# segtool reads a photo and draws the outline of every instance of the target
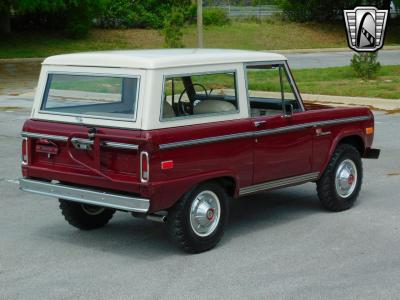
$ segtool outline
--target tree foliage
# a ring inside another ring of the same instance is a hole
[[[65,30],[71,37],[80,37],[86,35],[91,25],[93,19],[103,8],[106,0],[2,0],[0,3],[0,15],[8,16],[9,22],[11,21],[10,16],[12,10],[15,21],[17,27],[22,27],[27,26],[36,28],[41,27],[47,30],[53,28]],[[0,32],[7,32],[7,24],[3,23],[0,27]]]
[[[185,21],[189,20],[195,16],[195,11],[190,0],[166,0],[162,1],[154,0],[140,0],[136,1],[128,0],[108,0],[101,16],[99,19],[98,24],[103,27],[122,28],[134,27],[139,28],[149,28],[162,29],[167,19],[171,17],[179,10]]]

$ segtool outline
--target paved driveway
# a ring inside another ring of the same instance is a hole
[[[28,111],[8,112],[2,111],[0,118],[0,299],[221,299],[398,299],[400,288],[400,204],[399,200],[400,172],[400,115],[377,114],[376,146],[383,149],[381,160],[364,160],[365,178],[359,201],[353,209],[340,213],[329,213],[320,208],[313,183],[243,198],[233,203],[231,221],[223,240],[214,250],[196,255],[188,255],[181,252],[169,242],[164,225],[134,218],[125,213],[118,213],[107,227],[92,232],[79,231],[68,225],[62,218],[56,201],[20,192],[15,181],[20,175],[19,167],[20,145],[18,134]]]

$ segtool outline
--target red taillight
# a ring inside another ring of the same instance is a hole
[[[172,169],[174,166],[174,162],[171,160],[167,160],[169,161],[162,161],[161,164],[161,169],[163,170]]]
[[[22,164],[28,164],[28,140],[27,138],[23,138],[22,143],[22,153],[21,158]]]
[[[140,176],[141,182],[148,182],[149,178],[149,156],[147,152],[141,152],[140,157]]]

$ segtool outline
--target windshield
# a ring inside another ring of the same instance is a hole
[[[89,75],[50,74],[48,76],[44,97],[41,106],[41,110],[50,113],[71,115],[94,116],[104,118],[113,118],[135,120],[139,78],[127,77],[99,76]]]

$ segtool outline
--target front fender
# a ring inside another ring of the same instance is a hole
[[[347,137],[353,136],[357,136],[360,137],[363,142],[363,148],[365,149],[366,142],[364,132],[363,134],[363,129],[360,128],[355,130],[354,129],[350,129],[339,131],[341,132],[337,134],[332,141],[328,154],[323,162],[321,166],[320,173],[320,178],[328,165],[331,158],[340,141]]]

